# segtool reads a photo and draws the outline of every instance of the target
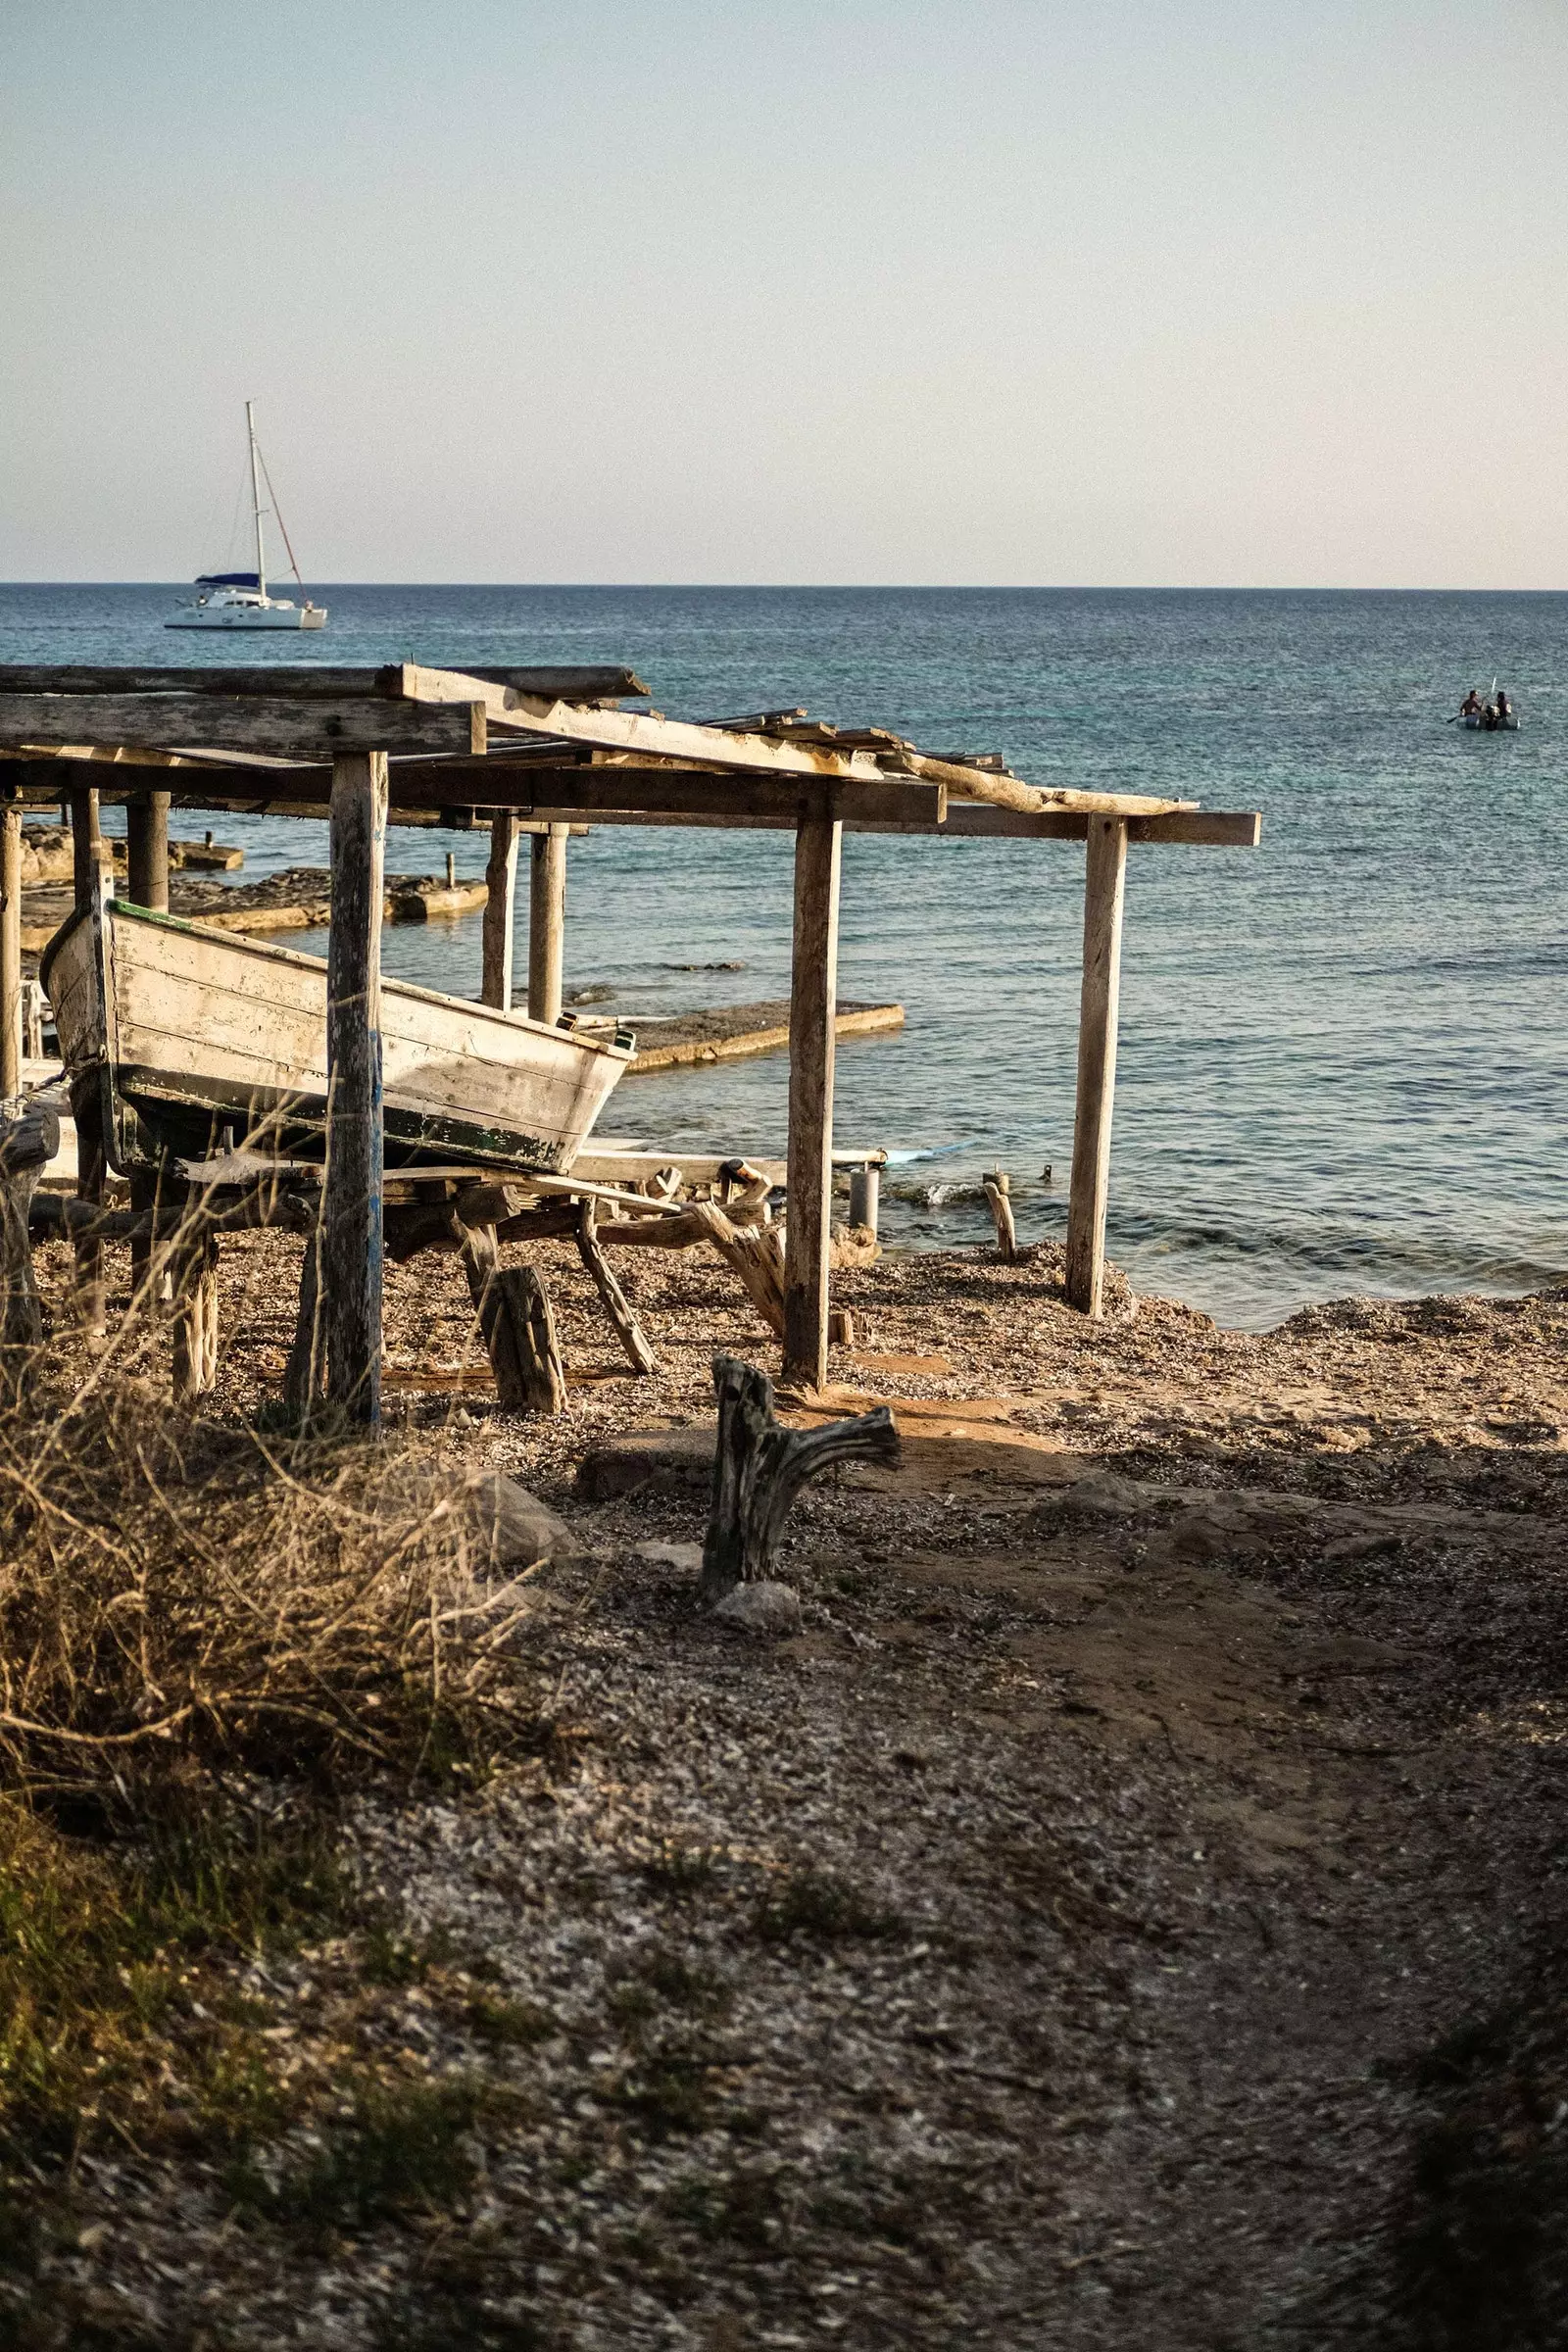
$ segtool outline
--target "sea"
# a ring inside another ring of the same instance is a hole
[[[1349,1294],[1518,1293],[1568,1279],[1568,594],[318,585],[330,626],[300,639],[167,636],[162,625],[181,590],[162,585],[0,586],[0,661],[103,663],[620,662],[637,669],[664,713],[701,718],[798,706],[844,724],[882,723],[937,752],[995,752],[1039,785],[1162,794],[1263,814],[1257,851],[1136,847],[1129,855],[1108,1247],[1137,1289],[1189,1300],[1232,1328],[1266,1329],[1304,1304]],[[842,1147],[887,1149],[883,1236],[895,1248],[972,1246],[990,1235],[981,1173],[1008,1170],[1021,1240],[1063,1235],[1071,1143],[1082,914],[1082,847],[850,836],[845,840],[840,994],[906,1007],[903,1032],[840,1045],[835,1137]],[[569,847],[565,980],[637,1025],[688,1009],[786,995],[791,938],[791,842],[783,835],[600,827]],[[612,1102],[606,1124],[652,1147],[775,1154],[784,1149],[787,1061],[776,1055],[632,1079]],[[460,994],[478,992],[478,915],[386,931],[387,971]],[[245,851],[245,878],[326,859],[325,826],[228,815],[213,822]],[[390,870],[482,872],[486,835],[394,829]],[[1518,734],[1474,734],[1451,723],[1463,693],[1497,679],[1523,717]],[[289,944],[324,954],[324,937],[291,934]]]

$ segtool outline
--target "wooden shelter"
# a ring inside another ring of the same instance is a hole
[[[836,980],[843,831],[1086,843],[1084,951],[1067,1251],[1067,1298],[1090,1316],[1101,1313],[1125,868],[1130,846],[1255,847],[1260,818],[1164,798],[1031,787],[993,757],[926,754],[884,728],[837,729],[787,710],[692,723],[622,706],[648,690],[624,668],[491,668],[466,674],[403,662],[376,669],[317,666],[155,669],[12,665],[0,669],[0,1097],[19,1093],[21,1041],[20,860],[23,808],[70,802],[80,904],[95,886],[100,800],[123,800],[127,810],[129,898],[167,908],[170,808],[326,817],[331,833],[328,1054],[333,1083],[324,1205],[324,1286],[333,1360],[362,1372],[342,1392],[374,1399],[380,1337],[383,1195],[378,1026],[383,858],[388,822],[491,829],[481,1000],[511,1004],[514,899],[520,840],[529,837],[528,1013],[551,1023],[561,1016],[566,837],[586,822],[785,829],[796,836],[783,1339],[785,1377],[818,1387],[826,1377]]]

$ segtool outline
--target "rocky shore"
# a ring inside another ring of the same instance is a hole
[[[541,1248],[573,1385],[559,1421],[499,1414],[456,1261],[388,1268],[388,1442],[449,1478],[498,1470],[525,1484],[564,1524],[513,1642],[517,1675],[539,1692],[537,1749],[471,1783],[371,1780],[346,1798],[332,1833],[360,1911],[211,1962],[256,2022],[258,2063],[293,2086],[237,2170],[191,2131],[83,2141],[59,2217],[31,2246],[29,2344],[633,2346],[1110,2347],[1538,2345],[1562,2342],[1568,2030],[1560,1950],[1568,1714],[1568,1296],[1337,1302],[1251,1336],[1114,1284],[1104,1324],[1069,1313],[1051,1248],[1006,1268],[982,1251],[886,1257],[835,1284],[857,1326],[817,1410],[890,1400],[905,1434],[899,1466],[847,1468],[796,1506],[778,1566],[802,1598],[802,1631],[770,1642],[718,1625],[695,1605],[713,1350],[772,1361],[766,1336],[725,1272],[699,1254],[635,1266],[628,1282],[660,1369],[632,1378],[573,1252]],[[274,1396],[291,1327],[295,1244],[269,1233],[225,1243],[219,1422],[251,1427]],[[45,1247],[39,1264],[58,1310],[67,1253]]]

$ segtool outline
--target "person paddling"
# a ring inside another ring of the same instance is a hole
[[[1464,717],[1479,715],[1482,708],[1481,702],[1476,690],[1471,688],[1460,707],[1459,716]]]

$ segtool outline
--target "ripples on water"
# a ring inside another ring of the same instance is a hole
[[[1031,781],[1173,794],[1265,815],[1260,852],[1136,849],[1130,854],[1109,1244],[1138,1286],[1189,1298],[1230,1323],[1261,1327],[1306,1301],[1345,1293],[1530,1288],[1568,1274],[1563,1205],[1565,836],[1560,659],[1568,597],[1427,594],[340,588],[325,637],[289,643],[166,637],[170,591],[144,588],[0,588],[0,659],[68,662],[629,662],[653,684],[658,708],[690,716],[803,703],[825,716],[887,723],[934,750],[1000,750]],[[887,1237],[928,1245],[990,1233],[974,1181],[987,1165],[1011,1170],[1022,1238],[1062,1232],[1070,1151],[1083,858],[1077,847],[851,838],[846,840],[841,993],[906,1004],[904,1035],[840,1047],[838,1139],[942,1155],[900,1165],[890,1186]],[[785,837],[605,828],[571,846],[567,986],[608,983],[632,1017],[786,993],[791,854]],[[627,1082],[611,1123],[669,1147],[782,1150],[787,1065],[779,1056]],[[477,989],[478,917],[386,934],[387,969],[445,989]],[[324,827],[232,817],[251,875],[324,858]],[[1498,672],[1524,717],[1518,736],[1476,736],[1443,723],[1468,687]],[[425,871],[453,845],[461,874],[483,870],[484,837],[394,830],[390,863]],[[739,972],[680,972],[674,966],[735,959]]]

